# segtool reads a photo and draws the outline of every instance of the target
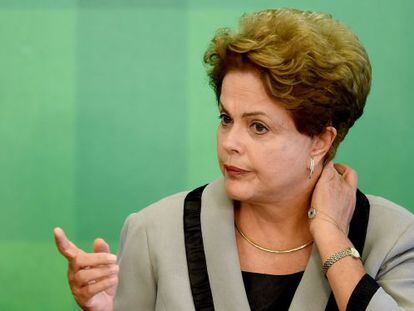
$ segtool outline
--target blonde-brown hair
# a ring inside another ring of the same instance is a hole
[[[213,88],[219,103],[223,78],[230,69],[252,66],[259,71],[269,94],[281,101],[286,109],[290,111],[298,131],[311,136],[321,134],[328,125],[337,129],[337,136],[326,156],[326,160],[331,160],[335,155],[338,146],[354,123],[362,114],[371,83],[371,67],[367,53],[356,36],[345,26],[326,14],[292,9],[272,9],[244,15],[240,19],[238,32],[233,32],[227,28],[219,29],[212,40],[204,56],[204,62],[207,68],[210,84]]]

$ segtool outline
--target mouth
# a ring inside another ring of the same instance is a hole
[[[228,175],[233,176],[238,176],[243,175],[249,173],[249,171],[245,170],[235,166],[224,165],[225,171],[226,171]]]

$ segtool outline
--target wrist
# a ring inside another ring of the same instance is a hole
[[[312,219],[310,223],[309,230],[313,237],[316,238],[320,236],[326,236],[326,235],[330,236],[335,235],[333,236],[340,235],[347,237],[348,235],[348,228],[346,229],[341,228],[339,225],[325,219],[321,217],[320,217],[316,219]]]
[[[333,225],[322,225],[312,231],[311,231],[314,241],[318,249],[322,262],[324,262],[334,253],[342,249],[349,247],[353,247],[352,242],[337,228]]]
[[[331,224],[327,223],[314,228],[310,231],[315,243],[320,251],[321,251],[321,255],[330,255],[331,252],[337,251],[341,248],[348,247],[352,246],[352,243],[345,234],[341,231],[335,226]],[[325,256],[321,259],[326,259]],[[326,254],[324,250],[328,252]]]
[[[330,267],[347,256],[349,256],[356,259],[361,259],[359,252],[353,247],[345,247],[329,256],[327,260],[324,261],[323,265],[322,270],[325,275]]]

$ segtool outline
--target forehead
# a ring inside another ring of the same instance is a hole
[[[221,99],[235,99],[250,98],[248,99],[254,98],[258,101],[262,101],[267,99],[270,100],[263,83],[259,75],[255,70],[251,69],[238,70],[230,70],[225,76],[223,80],[221,92]]]
[[[280,122],[293,124],[293,120],[288,111],[283,107],[282,103],[273,97],[270,97],[257,71],[250,69],[246,69],[244,70],[230,70],[225,76],[223,80],[220,99],[220,103],[222,107],[231,113],[240,114],[259,111],[264,113],[273,120]]]

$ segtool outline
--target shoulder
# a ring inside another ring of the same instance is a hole
[[[121,232],[118,256],[120,258],[124,257],[127,252],[139,254],[138,245],[143,245],[148,247],[152,244],[152,250],[159,246],[166,249],[178,243],[177,239],[181,236],[182,225],[183,205],[184,200],[189,191],[184,191],[164,198],[144,208],[137,212],[130,214],[125,221]]]
[[[193,189],[176,193],[166,197],[145,207],[139,211],[131,214],[127,217],[124,226],[130,227],[144,226],[151,229],[158,229],[165,230],[165,228],[176,226],[182,227],[184,210],[184,202],[186,197]],[[207,197],[210,198],[216,196],[219,180],[215,180],[208,184],[202,194],[203,200]]]
[[[168,221],[173,222],[183,215],[183,205],[185,198],[190,191],[183,191],[178,193],[168,196],[145,207],[139,211],[136,212],[129,215],[126,220],[124,225],[130,228],[146,226],[152,226],[157,224],[168,223]]]
[[[407,209],[391,201],[379,196],[371,195],[366,195],[370,204],[370,208],[366,240],[364,250],[365,251],[377,260],[380,258],[386,258],[390,256],[395,255],[394,252],[399,253],[403,252],[409,249],[414,249],[414,215]]]
[[[400,230],[414,224],[414,214],[407,209],[391,201],[379,196],[373,195],[366,195],[370,204],[370,214],[369,223],[376,227],[381,226],[382,230],[387,229],[383,226],[386,225],[392,228],[398,227]]]

